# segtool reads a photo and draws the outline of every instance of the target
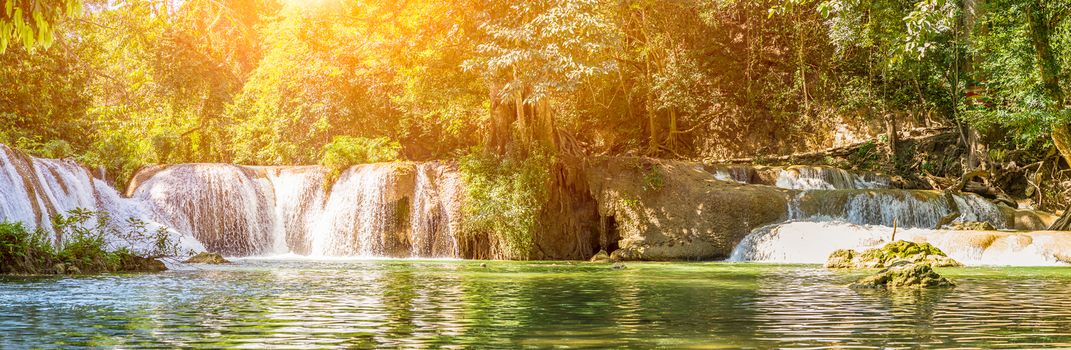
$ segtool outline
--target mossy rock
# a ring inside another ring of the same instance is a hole
[[[231,262],[225,259],[221,255],[217,253],[204,252],[193,256],[186,260],[185,263],[194,264],[227,264]]]
[[[850,288],[859,289],[886,289],[909,288],[943,288],[954,287],[955,285],[952,281],[936,273],[929,264],[921,263],[898,263],[893,266],[883,269],[876,274],[865,278],[851,285]]]
[[[853,261],[857,253],[853,250],[849,249],[840,249],[833,252],[829,257],[825,266],[825,267],[838,269],[843,268],[853,268],[854,264]]]
[[[928,243],[918,243],[906,241],[898,241],[887,244],[881,248],[870,248],[861,253],[851,250],[838,250],[832,253],[826,263],[826,268],[884,268],[903,262],[924,264],[936,267],[957,267],[963,265],[949,257],[939,249]]]

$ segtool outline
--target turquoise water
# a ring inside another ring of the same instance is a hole
[[[954,290],[897,292],[855,291],[845,287],[862,274],[829,271],[816,266],[787,266],[717,263],[635,263],[620,271],[605,265],[558,262],[488,262],[486,268],[474,261],[360,261],[244,260],[232,265],[149,274],[78,277],[0,277],[0,349],[84,347],[159,348],[649,348],[893,347],[1014,347],[1071,346],[1071,268],[939,269],[959,284]]]

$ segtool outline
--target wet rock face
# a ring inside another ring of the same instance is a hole
[[[204,252],[193,256],[186,260],[185,263],[194,264],[226,264],[231,262],[216,253]]]
[[[609,245],[616,243],[618,249],[600,247],[612,251],[611,257],[616,260],[707,260],[727,258],[738,243],[755,228],[787,219],[787,204],[792,195],[791,191],[772,187],[740,184],[717,180],[698,163],[632,158],[613,158],[593,162],[587,176],[592,194],[598,204],[599,216],[613,219],[614,224],[599,233]]]
[[[860,252],[845,249],[834,251],[827,260],[826,267],[838,269],[845,268],[884,268],[904,263],[915,264],[922,264],[937,267],[955,267],[963,265],[948,257],[944,252],[928,243],[919,243],[904,241],[897,241],[888,244],[880,249],[874,248]]]
[[[857,289],[886,289],[909,288],[943,288],[954,287],[955,285],[952,281],[936,273],[929,264],[921,263],[913,263],[900,262],[891,267],[881,270],[876,274],[865,278],[856,283],[850,285],[850,288]]]

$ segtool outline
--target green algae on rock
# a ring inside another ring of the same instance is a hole
[[[901,261],[890,267],[884,269],[875,274],[850,285],[850,288],[857,289],[871,289],[918,288],[935,288],[954,287],[955,285],[952,281],[936,273],[930,265],[925,263],[909,263]]]
[[[218,253],[204,252],[195,255],[186,260],[185,263],[194,264],[226,264],[231,263]]]
[[[938,267],[957,267],[963,265],[949,257],[939,249],[928,243],[918,243],[901,240],[887,244],[880,249],[874,248],[868,249],[860,253],[853,250],[843,249],[835,251],[829,257],[825,266],[829,268],[880,268],[889,267],[901,262],[923,264]]]

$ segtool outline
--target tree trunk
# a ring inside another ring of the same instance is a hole
[[[676,153],[677,149],[677,134],[679,133],[678,128],[678,118],[677,113],[675,108],[669,110],[669,126],[666,139],[665,146],[671,153]]]
[[[887,132],[887,140],[889,149],[889,153],[894,164],[897,158],[897,151],[898,135],[897,122],[895,113],[892,113],[885,116]]]
[[[1060,86],[1059,78],[1060,66],[1053,53],[1051,43],[1051,29],[1049,18],[1043,10],[1043,4],[1036,0],[1026,8],[1031,36],[1031,40],[1035,50],[1038,68],[1041,77],[1044,90],[1050,101],[1049,109],[1051,113],[1059,113],[1063,110],[1064,95]],[[1071,164],[1071,134],[1067,121],[1061,121],[1053,126],[1052,136],[1054,143],[1065,161]],[[1071,229],[1071,210],[1065,210],[1064,215],[1049,229],[1062,231]]]
[[[1052,136],[1054,143],[1056,147],[1067,164],[1071,167],[1071,125],[1064,123],[1059,123],[1053,127]]]

